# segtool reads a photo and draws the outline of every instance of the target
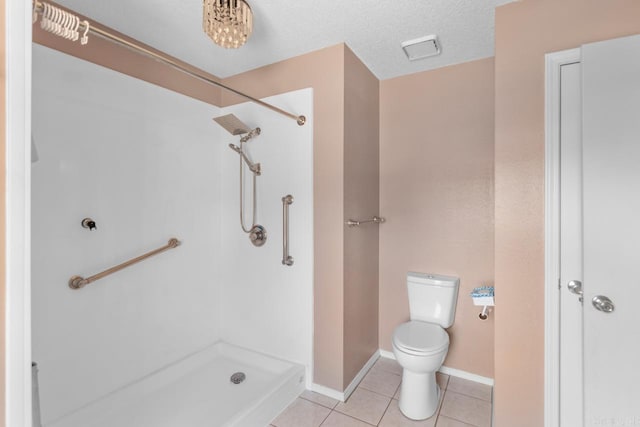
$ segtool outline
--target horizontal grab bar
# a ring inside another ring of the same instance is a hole
[[[68,284],[71,289],[79,289],[90,283],[91,283],[118,271],[135,264],[150,257],[163,252],[169,249],[173,249],[180,245],[180,242],[175,238],[171,238],[166,245],[155,250],[149,252],[125,262],[94,275],[87,278],[84,278],[80,276],[72,276],[69,281]]]
[[[384,223],[386,220],[382,217],[375,216],[371,219],[365,220],[354,220],[350,219],[345,222],[346,225],[350,227],[354,227],[359,226],[366,223],[378,223],[376,224]]]

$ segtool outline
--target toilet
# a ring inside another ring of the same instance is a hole
[[[449,337],[445,329],[451,326],[454,322],[459,283],[459,278],[439,275],[408,272],[407,283],[410,312],[410,321],[402,324],[395,329],[392,342],[393,354],[403,370],[399,408],[406,417],[415,420],[421,420],[433,416],[437,409],[441,391],[436,382],[435,373],[441,366],[446,356],[449,345]]]

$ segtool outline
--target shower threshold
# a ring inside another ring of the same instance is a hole
[[[304,390],[305,366],[288,362],[222,342],[218,342],[210,347],[190,356],[113,393],[85,407],[45,427],[177,427],[264,427]],[[237,384],[230,380],[233,374],[243,373],[245,378]]]

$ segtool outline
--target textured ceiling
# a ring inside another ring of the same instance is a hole
[[[217,46],[203,33],[201,25],[202,0],[58,0],[61,4],[156,48],[223,78],[339,43],[344,41],[380,80],[491,56],[494,52],[494,10],[496,6],[507,3],[512,0],[345,0],[248,0],[254,14],[254,32],[246,45],[237,50],[227,50]],[[438,35],[442,46],[441,56],[409,62],[400,47],[402,41],[432,34]]]

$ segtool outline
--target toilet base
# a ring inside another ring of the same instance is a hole
[[[399,407],[404,416],[413,420],[423,420],[432,417],[436,412],[438,407],[440,395],[440,389],[436,382],[435,372],[421,373],[416,373],[403,369],[400,399],[399,400]]]

